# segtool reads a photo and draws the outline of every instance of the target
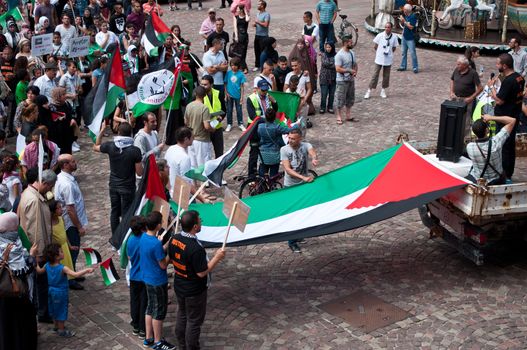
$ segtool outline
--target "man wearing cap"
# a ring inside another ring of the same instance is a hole
[[[22,39],[22,35],[18,34],[18,29],[15,21],[12,16],[7,18],[9,18],[6,23],[8,29],[6,33],[4,35],[6,39],[8,45],[15,51],[17,50],[18,42]]]
[[[203,43],[204,47],[204,51],[207,51],[207,43],[206,41],[208,37],[211,33],[215,31],[216,27],[215,26],[216,17],[216,13],[214,8],[210,8],[208,11],[208,17],[202,22],[199,33],[204,39]]]
[[[51,95],[52,90],[58,86],[58,83],[56,77],[58,68],[55,63],[47,63],[45,66],[45,74],[35,80],[34,85],[40,89],[40,95],[44,95],[48,98],[48,102],[52,100]]]
[[[259,122],[264,122],[265,111],[270,108],[274,109],[275,111],[278,109],[278,105],[275,99],[267,93],[270,88],[269,83],[264,79],[260,79],[257,84],[257,90],[246,98],[246,105],[248,116],[248,124],[251,124],[256,117],[260,117]],[[248,175],[253,176],[257,174],[257,170],[259,149],[259,142],[258,133],[254,133],[250,141],[250,148],[248,164]]]

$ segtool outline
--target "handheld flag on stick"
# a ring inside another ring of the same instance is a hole
[[[42,177],[44,160],[44,150],[43,146],[42,135],[39,136],[38,155],[38,160],[37,164],[38,168],[38,180],[41,184],[42,181]]]
[[[111,54],[111,60],[94,88],[90,92],[86,98],[84,112],[84,120],[89,130],[89,134],[94,143],[101,129],[104,118],[108,117],[114,111],[117,106],[119,96],[125,91],[126,87],[120,52],[118,46],[116,46]]]
[[[106,260],[105,261],[100,263],[100,268],[103,278],[104,283],[107,287],[108,286],[114,283],[118,280],[120,279],[120,278],[115,268],[111,257]]]
[[[148,15],[145,26],[145,31],[142,37],[141,42],[148,56],[154,57],[158,57],[158,48],[163,46],[164,42],[167,37],[171,35],[171,31],[169,27],[163,22],[156,12],[152,11],[151,12],[149,17]]]
[[[223,208],[222,213],[229,219],[228,223],[227,228],[223,242],[222,249],[225,249],[228,239],[231,227],[233,224],[240,232],[244,232],[249,216],[250,212],[250,208],[242,201],[230,190],[227,188],[225,188],[225,195]]]
[[[85,256],[87,266],[90,267],[97,264],[102,262],[102,258],[100,254],[97,250],[90,248],[82,248],[83,252]]]

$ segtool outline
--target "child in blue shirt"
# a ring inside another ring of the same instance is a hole
[[[245,131],[245,128],[243,124],[243,117],[242,112],[241,99],[244,93],[244,84],[246,81],[246,77],[240,69],[241,61],[239,57],[233,57],[230,62],[231,69],[226,73],[224,78],[227,104],[227,127],[225,131],[228,132],[232,129],[233,119],[233,109],[236,108],[237,120],[238,126],[240,130]]]
[[[77,278],[94,271],[94,268],[86,268],[79,271],[75,271],[61,264],[60,261],[65,258],[60,245],[54,243],[46,246],[44,252],[44,256],[47,262],[43,267],[36,265],[38,274],[47,273],[48,285],[48,306],[49,312],[54,321],[55,330],[60,337],[71,338],[76,333],[66,329],[64,324],[67,319],[69,298],[68,292],[69,290],[68,276]]]
[[[172,350],[176,348],[173,345],[165,341],[162,336],[163,328],[163,322],[167,314],[168,298],[168,279],[166,269],[170,260],[166,255],[166,249],[158,238],[157,234],[161,228],[162,218],[161,212],[153,211],[147,215],[145,220],[147,231],[141,237],[139,243],[140,267],[141,275],[146,288],[147,298],[147,303],[145,317],[146,338],[142,344],[146,347],[151,347],[157,350]]]
[[[141,275],[140,264],[140,257],[139,246],[141,237],[146,230],[146,226],[144,218],[141,216],[133,216],[130,222],[130,228],[132,233],[127,240],[127,255],[131,265],[130,272],[130,286],[129,290],[130,294],[130,303],[131,325],[133,328],[133,334],[138,336],[140,339],[144,339],[146,334],[145,323],[145,315],[147,302],[146,289]]]

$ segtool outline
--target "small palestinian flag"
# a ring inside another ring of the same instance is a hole
[[[113,263],[111,256],[110,258],[106,260],[100,264],[100,269],[103,277],[104,283],[107,287],[108,286],[114,283],[121,278],[118,275]]]
[[[141,42],[148,56],[152,57],[156,57],[159,55],[158,48],[163,46],[166,38],[171,35],[171,30],[161,19],[156,13],[152,11],[150,16],[147,19],[145,27],[145,31],[142,37]]]
[[[100,253],[94,249],[90,248],[82,248],[83,251],[85,256],[86,261],[86,265],[89,267],[97,264],[102,262],[102,259]]]

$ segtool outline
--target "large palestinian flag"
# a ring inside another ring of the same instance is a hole
[[[135,118],[142,116],[145,112],[155,110],[161,106],[166,100],[169,95],[173,95],[179,75],[181,64],[178,58],[174,58],[163,63],[155,66],[146,71],[132,75],[127,80],[127,92],[128,106],[132,111]]]
[[[154,57],[158,57],[158,48],[163,46],[166,38],[171,35],[170,29],[161,19],[153,10],[147,18],[145,27],[145,31],[142,37],[141,42],[148,56]]]
[[[353,229],[389,218],[429,202],[468,184],[467,180],[454,174],[435,163],[429,161],[409,145],[401,144],[318,177],[314,182],[291,187],[252,197],[242,199],[252,209],[244,233],[231,226],[228,245],[237,246],[283,241],[331,234]],[[228,222],[222,211],[222,202],[213,204],[191,204],[190,209],[198,210],[203,220],[202,230],[197,237],[207,246],[218,246],[222,244]]]
[[[87,96],[85,101],[84,114],[85,123],[88,127],[90,136],[95,143],[104,119],[114,112],[115,108],[117,107],[119,95],[124,92],[126,88],[120,53],[118,46],[114,46],[110,61],[102,75],[99,79],[96,85]]]

